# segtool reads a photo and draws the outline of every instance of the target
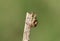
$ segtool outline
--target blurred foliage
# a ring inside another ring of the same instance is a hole
[[[31,11],[35,12],[37,15],[38,22],[38,26],[36,28],[32,28],[31,30],[31,34],[30,38],[31,40],[29,41],[60,41],[60,0],[0,0],[0,41],[22,41],[23,32],[25,20],[26,12],[29,11],[27,12]]]

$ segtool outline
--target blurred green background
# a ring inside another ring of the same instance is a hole
[[[39,25],[35,28],[32,28],[31,30],[31,34],[30,38],[31,40],[29,41],[60,41],[60,0],[0,0],[0,41],[22,41],[23,31],[25,22],[24,24],[26,13],[26,12],[33,11],[37,14],[38,24]]]

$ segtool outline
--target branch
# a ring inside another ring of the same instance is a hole
[[[33,14],[33,12],[29,13],[27,11],[26,16],[25,24],[23,36],[23,41],[29,41],[30,39],[29,40],[30,34],[30,32],[31,28],[36,26],[37,25],[36,14]]]

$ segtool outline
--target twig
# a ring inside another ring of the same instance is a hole
[[[26,16],[25,24],[23,36],[23,41],[29,41],[30,40],[29,35],[30,37],[30,32],[31,28],[36,26],[37,25],[36,14],[33,14],[33,12],[29,13],[27,11]]]

